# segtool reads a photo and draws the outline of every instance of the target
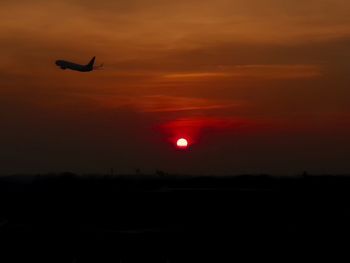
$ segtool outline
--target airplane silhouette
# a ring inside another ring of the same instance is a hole
[[[103,65],[102,63],[99,67],[94,66],[95,61],[95,57],[93,57],[87,65],[83,65],[63,60],[58,60],[54,63],[58,66],[63,70],[69,69],[72,70],[82,72],[89,72],[95,70],[93,69],[98,69],[104,66]]]

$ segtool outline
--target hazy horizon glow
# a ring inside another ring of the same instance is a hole
[[[299,173],[305,170],[316,173],[350,173],[350,164],[346,158],[350,153],[350,88],[350,2],[345,0],[264,1],[260,0],[177,1],[145,0],[117,1],[45,0],[5,0],[0,3],[0,58],[0,156],[2,161],[0,173],[69,171],[78,172],[106,172],[112,167],[121,173],[133,172],[138,168],[146,172],[161,170],[177,173],[216,174],[241,173]],[[53,63],[58,58],[86,64],[93,56],[97,56],[97,64],[104,63],[105,69],[87,74],[59,70]],[[174,141],[180,137],[187,137],[191,146],[185,153],[174,150]]]

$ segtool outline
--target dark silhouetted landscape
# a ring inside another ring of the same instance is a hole
[[[350,177],[325,175],[319,176],[305,174],[293,177],[273,177],[266,175],[253,175],[218,177],[173,176],[158,171],[156,175],[134,175],[122,176],[100,175],[77,175],[70,173],[29,176],[30,175],[17,175],[0,178],[0,238],[3,243],[0,262],[26,262],[30,260],[34,262],[204,262],[233,262],[242,256],[246,259],[261,258],[268,258],[285,259],[297,259],[301,252],[315,253],[319,256],[325,252],[322,248],[348,237],[350,233],[350,214],[349,197]]]

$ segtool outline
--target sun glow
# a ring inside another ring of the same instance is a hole
[[[178,139],[176,144],[178,148],[184,149],[188,147],[188,141],[186,139],[182,138],[181,138],[179,139]]]

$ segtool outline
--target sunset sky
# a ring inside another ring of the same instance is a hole
[[[0,6],[0,174],[17,173],[41,173],[67,171],[83,173],[106,173],[112,168],[118,173],[134,173],[137,168],[148,174],[159,169],[171,173],[206,174],[271,173],[295,174],[305,171],[312,173],[350,173],[350,0],[345,0],[199,0],[118,0],[49,0],[2,0]],[[85,64],[94,56],[97,64],[104,63],[104,69],[86,73],[58,69],[54,63],[58,58]],[[191,146],[186,150],[179,150],[174,145],[179,137],[187,138]]]

